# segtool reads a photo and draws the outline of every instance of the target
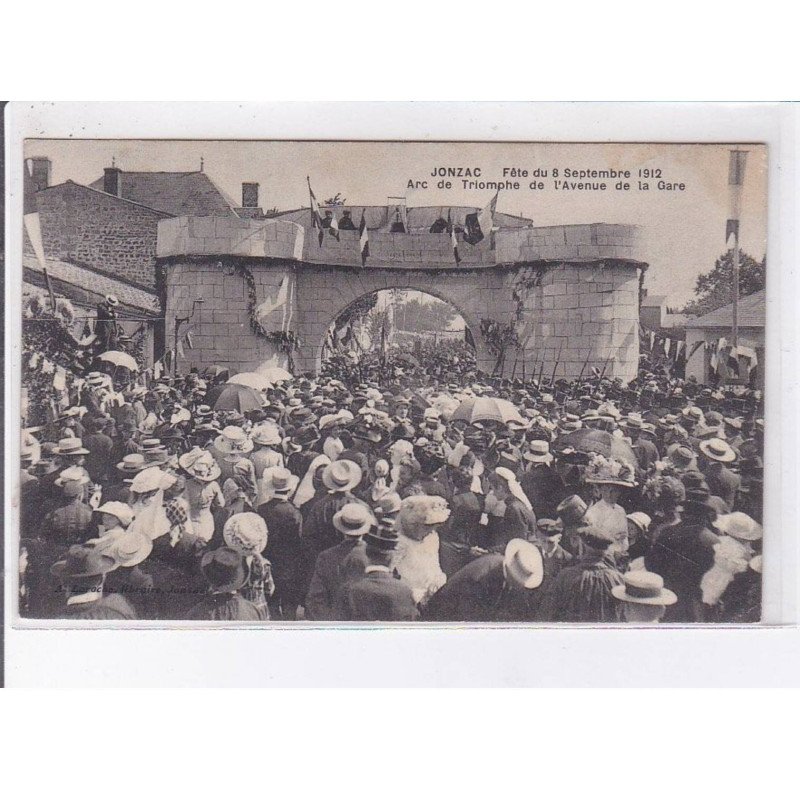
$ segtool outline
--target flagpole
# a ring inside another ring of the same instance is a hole
[[[740,259],[739,236],[738,231],[734,234],[733,267],[733,300],[732,339],[733,346],[735,349],[738,345],[738,314],[739,292],[740,270]]]

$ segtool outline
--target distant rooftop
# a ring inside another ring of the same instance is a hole
[[[235,204],[213,182],[205,172],[131,172],[119,170],[119,197],[176,216],[187,215],[222,216],[233,215]],[[89,184],[91,188],[105,192],[105,179],[102,177]]]
[[[765,289],[739,299],[738,308],[738,323],[740,327],[764,328],[765,324],[766,312],[765,306],[766,304]],[[691,320],[686,323],[686,328],[708,328],[729,327],[732,323],[732,303]]]

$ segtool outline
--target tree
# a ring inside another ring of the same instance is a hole
[[[428,331],[441,331],[448,330],[458,314],[451,305],[435,298],[430,298],[426,303],[417,298],[401,300],[396,306],[395,321],[398,326],[404,330],[421,332]]]
[[[716,260],[714,268],[710,272],[699,275],[696,282],[695,291],[697,298],[686,305],[682,312],[686,314],[702,315],[732,302],[733,268],[733,250],[729,250]],[[765,288],[766,270],[766,256],[759,262],[746,253],[740,252],[739,297],[745,297]]]

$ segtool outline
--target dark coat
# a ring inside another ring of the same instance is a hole
[[[721,498],[726,504],[729,510],[734,509],[734,505],[736,500],[736,496],[741,484],[741,480],[739,476],[723,465],[711,467],[705,471],[705,477],[712,494]]]
[[[510,495],[505,499],[505,513],[503,517],[489,517],[489,538],[488,547],[495,552],[503,552],[509,541],[516,538],[529,539],[535,537],[537,531],[535,515],[524,503],[517,498]]]
[[[126,599],[118,594],[111,594],[91,602],[65,606],[62,617],[71,620],[109,620],[126,619],[133,620],[137,619],[136,612]]]
[[[686,518],[677,524],[663,529],[645,557],[645,568],[662,576],[665,586],[677,595],[678,602],[668,607],[663,621],[670,622],[703,622],[705,613],[700,585],[703,576],[714,564],[714,546],[720,539],[700,521],[692,518]]]
[[[112,470],[112,451],[114,447],[113,439],[103,433],[90,433],[83,438],[83,446],[90,451],[86,458],[85,468],[94,482],[104,482]]]
[[[538,598],[538,590],[523,590],[505,585],[503,566],[504,557],[496,552],[476,558],[450,577],[446,583],[431,597],[423,612],[423,618],[427,621],[451,622],[528,621],[534,620]]]
[[[420,616],[410,588],[406,583],[389,572],[377,571],[368,573],[358,580],[349,585],[344,594],[343,602],[346,619],[353,621],[415,621]]]
[[[539,618],[544,621],[581,623],[612,622],[619,621],[620,605],[611,592],[612,587],[624,584],[623,577],[617,569],[613,556],[592,551],[588,552],[573,565],[563,568],[544,590],[539,611]]]
[[[269,536],[264,555],[272,564],[272,571],[276,589],[273,597],[274,603],[295,607],[304,601],[310,561],[308,547],[303,538],[303,520],[299,510],[289,501],[278,498],[274,498],[259,507],[258,512],[266,522]]]
[[[368,563],[362,541],[355,537],[349,537],[337,545],[322,552],[317,558],[305,602],[305,618],[312,620],[344,620],[343,595],[348,583],[361,578]]]
[[[520,480],[520,484],[525,494],[531,503],[535,516],[543,518],[556,518],[556,507],[564,497],[565,487],[561,478],[551,466],[544,464],[534,466],[526,471]]]
[[[210,594],[191,609],[188,615],[188,619],[199,620],[230,621],[244,621],[259,622],[264,619],[254,604],[243,598],[238,592],[219,594]]]

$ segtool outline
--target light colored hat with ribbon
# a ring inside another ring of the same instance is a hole
[[[736,453],[727,442],[720,438],[715,437],[701,441],[699,444],[699,449],[706,457],[712,460],[723,463],[729,463],[736,460]]]
[[[518,587],[526,589],[536,589],[542,584],[544,577],[544,566],[540,551],[534,544],[523,539],[515,538],[508,543],[504,552],[503,567],[505,577]]]
[[[268,539],[268,530],[266,522],[259,514],[252,512],[243,512],[232,515],[225,523],[223,529],[223,537],[226,544],[243,555],[252,555],[262,553],[266,547]]]
[[[281,444],[282,438],[280,430],[276,424],[266,422],[257,426],[253,431],[251,436],[253,444],[261,446],[276,446]]]
[[[713,524],[716,529],[740,541],[757,541],[763,538],[763,527],[745,513],[737,511],[732,513],[718,516]]]
[[[164,488],[165,474],[158,466],[152,466],[136,474],[133,479],[130,486],[131,491],[137,493],[148,493]]]
[[[195,479],[205,482],[210,482],[216,479],[221,473],[220,467],[210,452],[196,447],[191,451],[183,455],[179,458],[179,466]]]
[[[114,501],[110,501],[103,504],[97,508],[97,512],[110,515],[116,517],[122,527],[127,528],[133,520],[133,512],[130,506],[125,503]]]
[[[626,602],[645,605],[671,605],[677,602],[677,597],[674,592],[665,588],[663,578],[658,574],[642,570],[630,570],[623,575],[624,584],[612,587],[611,592],[616,599]]]
[[[333,515],[333,524],[336,529],[347,537],[359,537],[365,534],[372,526],[377,524],[375,519],[367,507],[360,503],[347,503],[337,512]]]
[[[253,442],[242,429],[236,426],[226,426],[215,440],[214,445],[219,452],[227,455],[236,454],[242,455],[251,452],[253,448]]]

